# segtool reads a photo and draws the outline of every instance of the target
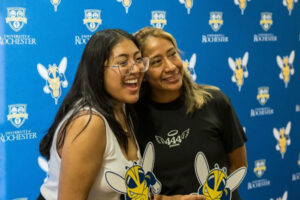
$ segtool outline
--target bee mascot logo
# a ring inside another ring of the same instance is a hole
[[[186,69],[192,78],[192,80],[196,81],[197,77],[197,75],[195,71],[196,58],[196,54],[195,53],[193,54],[192,55],[189,61],[187,59],[183,61],[184,70],[185,69]]]
[[[247,6],[247,2],[251,0],[234,0],[234,3],[239,6],[239,7],[241,10],[241,14],[243,15],[244,14],[244,10],[245,10]]]
[[[205,196],[207,200],[231,200],[231,196],[233,191],[239,186],[246,174],[247,169],[246,167],[242,167],[236,170],[227,177],[227,170],[225,167],[220,169],[217,163],[214,168],[210,170],[208,163],[205,156],[202,152],[198,152],[196,156],[195,163],[195,169],[198,180],[200,184],[198,191],[198,193]]]
[[[190,14],[190,11],[193,6],[193,0],[179,0],[180,3],[185,5],[186,9],[187,9],[187,13]]]
[[[44,93],[48,94],[51,93],[52,98],[54,98],[56,104],[58,103],[58,99],[61,95],[62,91],[62,87],[65,88],[68,86],[68,82],[66,78],[65,73],[67,66],[67,58],[63,57],[58,67],[57,66],[56,64],[50,65],[49,66],[47,70],[43,65],[39,63],[37,64],[37,68],[38,72],[42,78],[46,81],[45,85],[43,88]]]
[[[297,3],[299,1],[297,0],[283,0],[283,5],[286,6],[289,12],[289,15],[291,15],[291,13],[294,7],[294,3]]]
[[[279,73],[279,78],[283,80],[284,83],[286,88],[288,87],[288,84],[290,80],[290,77],[295,73],[293,64],[295,56],[295,50],[291,51],[290,56],[284,56],[282,59],[281,57],[277,55],[276,60],[278,65],[281,70],[280,75]]]
[[[282,197],[279,197],[275,199],[271,198],[269,199],[272,200],[287,200],[288,198],[288,191],[285,191]]]
[[[248,73],[247,66],[249,55],[246,51],[243,57],[244,58],[236,58],[235,61],[230,57],[228,58],[228,62],[229,66],[233,72],[232,78],[231,78],[233,83],[234,81],[237,85],[240,92],[241,90],[241,88],[244,82],[244,78],[246,78],[248,77]]]
[[[127,14],[129,10],[130,5],[131,7],[132,1],[133,0],[117,0],[118,2],[122,2],[123,7],[124,6],[126,13]]]
[[[125,195],[125,200],[150,200],[151,195],[160,193],[161,188],[161,184],[156,178],[152,171],[153,171],[154,161],[154,149],[153,145],[150,141],[146,147],[145,152],[143,157],[142,166],[135,163],[131,167],[127,167],[127,170],[124,177],[116,173],[109,171],[105,173],[106,180],[110,187],[116,191],[120,193]]]
[[[285,127],[281,127],[279,130],[275,128],[273,128],[273,134],[276,140],[277,140],[276,149],[278,151],[279,151],[283,159],[287,149],[287,146],[289,146],[291,142],[290,136],[291,126],[291,122],[288,122],[287,126]]]
[[[59,5],[61,2],[61,0],[50,0],[51,3],[54,7],[54,11],[57,12],[57,9]]]

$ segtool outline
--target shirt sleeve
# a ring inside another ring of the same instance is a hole
[[[241,147],[247,140],[246,134],[245,133],[234,109],[229,98],[224,94],[222,92],[222,99],[220,103],[221,103],[222,108],[220,111],[220,115],[222,115],[222,126],[221,130],[222,132],[221,136],[224,143],[224,146],[227,153],[230,153],[237,148]]]

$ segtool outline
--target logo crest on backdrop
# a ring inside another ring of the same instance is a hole
[[[197,77],[197,75],[195,71],[196,58],[196,54],[195,53],[193,54],[192,55],[189,61],[187,59],[183,60],[183,64],[184,68],[188,71],[194,81],[196,81]]]
[[[187,13],[190,14],[190,11],[193,6],[193,0],[179,0],[180,3],[185,5],[186,9],[187,9]]]
[[[269,87],[259,87],[258,90],[257,99],[261,106],[265,105],[269,98],[270,98],[269,91]]]
[[[27,24],[27,19],[25,15],[25,13],[26,9],[21,7],[9,7],[8,6],[7,11],[6,23],[16,32],[20,31],[23,28],[24,24]]]
[[[101,11],[102,10],[92,9],[86,9],[85,11],[84,9],[85,15],[83,22],[86,26],[88,29],[89,30],[92,32],[96,31],[98,27],[99,27],[101,23],[102,25],[102,21],[100,17]]]
[[[246,174],[247,169],[246,167],[242,167],[238,169],[233,172],[227,177],[227,169],[224,167],[221,169],[218,164],[215,164],[214,168],[210,170],[208,163],[205,156],[203,152],[198,152],[196,156],[194,165],[197,178],[200,184],[198,191],[199,195],[205,195],[206,199],[213,200],[218,200],[222,199],[231,200],[231,196],[233,191],[238,187],[244,178]]]
[[[294,3],[297,3],[299,1],[297,0],[283,0],[283,5],[286,6],[289,12],[289,14],[290,16],[294,7]]]
[[[261,160],[256,160],[255,163],[254,172],[258,178],[261,178],[266,170],[266,160],[264,159],[259,159]]]
[[[213,30],[213,31],[217,32],[221,27],[223,25],[223,21],[222,17],[223,13],[221,12],[210,12],[210,17],[209,24]]]
[[[263,12],[262,11],[261,16],[260,24],[264,31],[268,31],[271,27],[273,23],[272,17],[272,13],[270,12]]]
[[[247,68],[247,66],[249,55],[248,51],[247,53],[246,51],[243,57],[244,58],[236,58],[235,60],[229,56],[228,61],[229,66],[233,73],[232,78],[231,77],[232,82],[236,83],[238,87],[239,91],[241,91],[241,88],[244,82],[244,78],[247,78],[249,74]]]
[[[288,87],[288,84],[292,75],[294,75],[295,72],[293,64],[295,56],[295,52],[296,51],[292,50],[289,56],[285,56],[281,57],[277,55],[276,60],[278,65],[281,70],[280,75],[279,73],[279,78],[283,80],[284,83],[286,88]]]
[[[132,0],[117,0],[118,2],[122,2],[122,4],[125,8],[126,13],[128,13],[129,7],[131,6],[132,2]]]
[[[14,127],[18,128],[23,125],[26,119],[28,119],[28,115],[26,111],[27,104],[13,104],[8,106],[9,110],[9,114],[7,116],[7,120],[9,120]]]
[[[61,3],[61,0],[50,0],[51,3],[54,7],[54,11],[57,12],[58,5]]]
[[[166,11],[152,11],[152,18],[150,22],[153,27],[163,29],[166,24],[167,24],[166,15]]]
[[[280,129],[274,128],[273,129],[273,134],[276,140],[277,140],[276,149],[276,150],[280,152],[282,159],[283,159],[287,149],[287,145],[288,146],[291,144],[291,140],[289,134],[290,136],[291,126],[291,122],[289,121],[286,127],[281,127]]]
[[[251,0],[234,0],[234,3],[239,6],[239,7],[241,10],[241,14],[243,15],[245,10],[247,6],[247,2]]]
[[[67,58],[63,57],[58,67],[56,64],[50,65],[50,63],[48,69],[38,62],[37,67],[38,72],[42,78],[46,81],[45,85],[43,88],[44,93],[49,94],[51,94],[52,98],[54,98],[56,104],[58,103],[58,99],[61,95],[62,91],[62,88],[66,88],[68,86],[68,82],[66,78],[65,73],[67,66]]]

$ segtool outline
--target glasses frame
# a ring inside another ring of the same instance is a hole
[[[144,61],[145,62],[147,66],[146,66],[144,70],[141,70],[138,66],[137,62],[136,61],[131,64],[129,69],[128,73],[124,74],[121,72],[120,65],[113,65],[110,67],[114,68],[118,68],[119,73],[123,76],[125,77],[130,75],[133,69],[134,65],[135,65],[139,68],[140,72],[141,73],[142,73],[146,72],[149,68],[150,63],[150,59],[147,57],[143,57],[142,59],[144,60],[142,61],[144,65]]]

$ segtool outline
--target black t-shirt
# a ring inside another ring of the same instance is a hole
[[[194,166],[195,158],[198,152],[203,152],[208,162],[210,169],[213,169],[216,163],[221,168],[226,167],[228,170],[230,165],[227,155],[235,149],[242,146],[247,139],[242,127],[235,113],[228,97],[218,90],[209,90],[213,98],[200,109],[196,111],[190,116],[186,115],[186,109],[183,97],[180,97],[174,101],[169,103],[156,103],[152,101],[144,102],[139,102],[136,107],[138,116],[139,124],[137,132],[137,138],[142,150],[149,141],[153,142],[155,150],[155,154],[154,173],[159,181],[163,184],[161,194],[170,195],[194,193],[198,191],[200,184],[196,176]],[[237,192],[233,192],[232,196],[232,200],[236,200],[240,198]]]

